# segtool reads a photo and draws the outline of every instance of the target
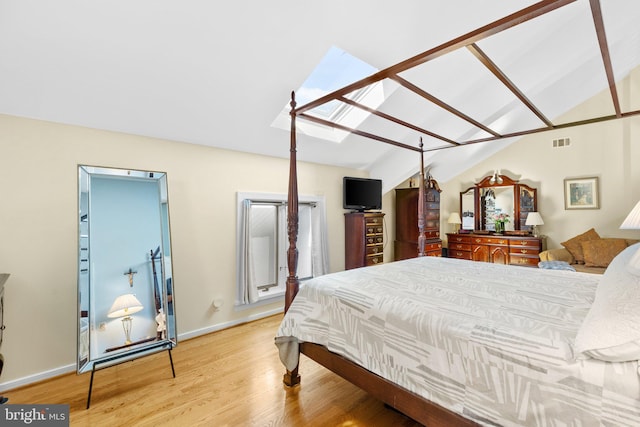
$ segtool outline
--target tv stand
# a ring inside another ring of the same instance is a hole
[[[350,269],[378,264],[383,262],[384,237],[384,213],[380,212],[364,212],[355,212],[345,213],[345,269]]]

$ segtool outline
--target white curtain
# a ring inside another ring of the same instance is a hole
[[[323,275],[329,273],[328,250],[328,243],[326,219],[325,211],[316,205],[315,204],[311,211],[312,241],[312,261],[313,275],[314,277]]]
[[[251,254],[251,200],[246,199],[242,201],[242,219],[240,229],[240,249],[239,254],[240,258],[239,263],[241,267],[239,270],[239,285],[237,299],[238,304],[250,304],[258,301],[258,291],[255,282],[255,274]]]
[[[301,202],[299,205],[299,226],[297,243],[296,247],[298,251],[298,263],[296,275],[301,279],[311,277],[316,277],[329,273],[328,250],[326,227],[326,216],[324,210],[316,203],[309,203]],[[289,245],[288,239],[287,218],[287,210],[286,206],[282,206],[279,210],[279,228],[282,234],[281,242],[283,242],[283,246],[281,254],[282,259],[286,260],[285,255]],[[285,274],[282,280],[286,280],[286,271]]]

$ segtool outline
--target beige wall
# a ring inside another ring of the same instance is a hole
[[[84,164],[148,170],[167,171],[168,178],[178,332],[192,336],[279,310],[283,304],[273,304],[249,310],[235,311],[236,191],[286,193],[288,181],[288,160],[205,147],[0,115],[0,271],[12,274],[6,285],[5,338],[2,348],[5,364],[0,385],[2,389],[74,369],[76,348],[77,164]],[[298,167],[300,194],[322,195],[326,197],[330,252],[330,267],[332,271],[344,269],[344,225],[342,205],[342,176],[347,175],[364,176],[360,171],[301,163]],[[222,298],[225,305],[218,311],[212,310],[211,304],[214,298]],[[283,133],[283,149],[288,153],[288,136]]]
[[[540,229],[541,234],[547,235],[548,248],[559,247],[561,242],[592,227],[602,236],[640,238],[640,232],[632,230],[620,230],[619,226],[632,208],[640,199],[640,142],[640,117],[635,117],[531,135],[517,142],[450,181],[442,184],[441,224],[442,230],[451,230],[446,221],[450,213],[459,210],[459,193],[499,168],[505,174],[538,189],[538,209],[546,223]],[[588,210],[564,210],[564,179],[572,177],[594,177],[598,177],[600,186],[600,209]],[[571,143],[570,147],[552,148],[552,139],[570,137]]]

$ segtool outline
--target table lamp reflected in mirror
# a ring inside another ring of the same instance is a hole
[[[132,294],[124,294],[117,297],[108,312],[107,317],[112,318],[121,318],[122,324],[125,335],[125,345],[132,344],[131,337],[132,319],[129,315],[139,312],[144,308],[139,300]]]

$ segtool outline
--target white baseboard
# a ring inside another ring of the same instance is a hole
[[[0,392],[2,392],[27,385],[35,383],[76,371],[76,364],[70,364],[72,365],[67,365],[50,370],[31,375],[14,380],[2,383],[0,383]]]
[[[178,335],[179,340],[185,340],[221,330],[267,317],[280,313],[283,313],[284,309],[281,307],[256,314],[231,321],[210,326],[210,327],[200,329]]]
[[[9,381],[0,383],[0,392],[4,392],[10,390],[46,380],[62,375],[74,372],[76,371],[76,364],[70,364],[24,377]],[[268,317],[283,312],[283,307],[271,310],[231,321],[218,324],[208,327],[184,333],[178,335],[178,343],[182,340],[186,340],[218,331],[242,324]]]

